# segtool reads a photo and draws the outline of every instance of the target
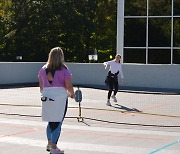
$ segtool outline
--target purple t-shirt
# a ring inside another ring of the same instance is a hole
[[[46,66],[43,66],[40,70],[38,74],[38,78],[41,78],[43,83],[43,87],[65,87],[65,82],[68,78],[72,78],[72,74],[71,73],[68,69],[64,68],[63,68],[60,70],[56,70],[54,76],[52,83],[50,84],[46,75]]]

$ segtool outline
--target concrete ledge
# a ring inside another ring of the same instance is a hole
[[[167,64],[159,65],[153,65],[147,64],[149,65],[139,64],[122,64],[122,68],[124,73],[125,81],[125,86],[122,86],[120,82],[120,89],[136,89],[140,90],[142,89],[146,89],[150,91],[180,91],[180,65],[165,65]],[[40,69],[45,63],[41,62],[37,63],[27,62],[17,62],[15,63],[11,62],[9,63],[0,63],[0,70],[1,74],[0,79],[0,85],[14,84],[37,83],[38,81],[38,73]],[[66,63],[72,73],[73,77],[72,81],[74,85],[96,85],[105,86],[104,82],[108,69],[105,70],[102,63]],[[154,88],[156,90],[150,90]],[[120,81],[120,76],[119,79]]]

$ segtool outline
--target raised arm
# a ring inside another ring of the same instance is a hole
[[[105,66],[105,70],[109,64],[110,66],[111,61],[106,61],[108,62],[104,62],[103,65]]]

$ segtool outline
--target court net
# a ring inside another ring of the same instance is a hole
[[[180,95],[176,94],[162,93],[151,92],[119,91],[117,94],[117,102],[114,102],[111,98],[111,106],[106,106],[107,96],[107,90],[91,88],[87,88],[79,87],[83,95],[83,99],[81,103],[81,116],[79,113],[79,103],[69,98],[68,109],[66,116],[66,118],[79,118],[79,115],[84,119],[95,120],[97,121],[110,123],[128,125],[152,126],[163,127],[180,127]],[[0,89],[0,115],[15,115],[22,116],[41,117],[41,105],[39,87],[20,87],[16,88],[4,88]],[[77,86],[73,89],[77,90]]]

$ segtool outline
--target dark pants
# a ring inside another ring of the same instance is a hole
[[[114,95],[116,95],[118,91],[118,76],[114,76],[116,77],[109,77],[109,83],[107,84],[108,86],[108,91],[109,89],[108,95],[108,99],[110,99],[113,89],[114,89]]]
[[[68,104],[68,100],[67,98],[66,105],[64,113],[64,116],[61,122],[49,122],[47,126],[46,132],[47,136],[47,138],[50,142],[51,140],[53,144],[57,144],[58,140],[60,136],[62,123],[65,117],[67,110]]]

